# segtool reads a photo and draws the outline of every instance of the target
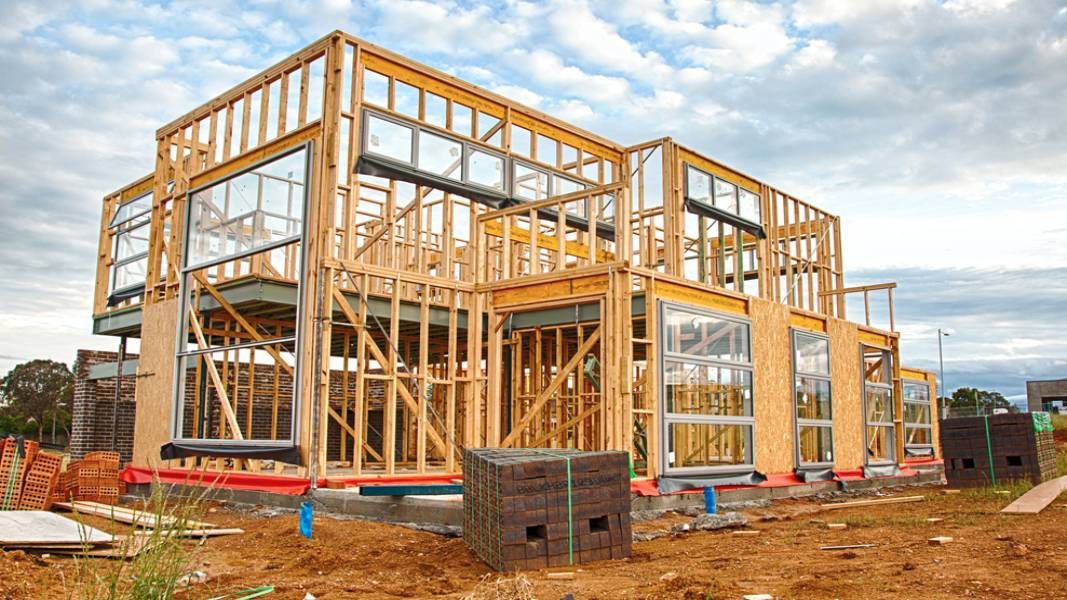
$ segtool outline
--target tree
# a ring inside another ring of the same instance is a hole
[[[1012,413],[1018,412],[1018,408],[1004,397],[1000,392],[981,390],[965,387],[956,389],[949,400],[948,404],[951,411],[960,414],[992,414],[994,409],[1001,408],[1006,409]],[[977,404],[977,413],[974,412]]]
[[[21,433],[36,429],[37,439],[41,439],[46,426],[60,428],[69,434],[74,376],[66,364],[50,360],[34,360],[17,365],[0,380],[0,409],[5,421],[14,428],[19,427]]]

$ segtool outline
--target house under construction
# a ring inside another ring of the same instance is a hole
[[[719,477],[865,470],[884,475],[907,461],[936,455],[937,423],[933,374],[903,367],[892,315],[893,284],[845,287],[840,218],[665,137],[627,147],[338,31],[157,130],[154,171],[103,199],[94,307],[94,333],[139,338],[133,464],[321,477],[458,474],[464,447],[532,447],[627,450],[638,478]],[[871,326],[874,301],[888,312],[888,326]],[[845,316],[846,299],[865,313]]]

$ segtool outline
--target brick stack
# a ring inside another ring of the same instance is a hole
[[[60,479],[54,500],[59,501],[89,501],[110,504],[116,504],[120,491],[120,483],[118,479],[118,473],[120,457],[117,452],[99,451],[87,453],[82,460],[72,462]]]
[[[941,422],[940,435],[946,478],[949,485],[956,487],[977,487],[990,485],[993,475],[998,482],[1012,480],[1029,480],[1035,485],[1054,477],[1056,472],[1056,453],[1051,431],[1044,413],[1020,413],[988,416],[988,433],[990,445],[986,443],[986,417],[973,417],[950,419]],[[990,466],[990,450],[992,455],[992,477]]]
[[[16,510],[46,510],[50,506],[61,468],[63,456],[39,451],[39,444],[31,440],[23,440],[21,456],[19,452],[19,442],[12,438],[0,440],[0,509]]]
[[[630,557],[631,547],[629,466],[625,452],[585,452],[563,449],[479,449],[466,449],[464,456],[464,513],[463,536],[467,545],[490,566],[501,571],[564,566],[600,560]],[[570,510],[568,506],[568,458],[570,465]]]

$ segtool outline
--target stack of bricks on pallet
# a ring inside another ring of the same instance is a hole
[[[941,422],[940,435],[947,485],[961,487],[976,487],[990,485],[994,476],[998,482],[1012,480],[1027,480],[1036,485],[1053,477],[1056,471],[1056,453],[1051,431],[1037,431],[1032,413],[992,415],[988,417],[988,446],[985,417],[972,417],[949,419]],[[990,466],[990,453],[993,461],[992,476]]]
[[[56,490],[55,501],[89,501],[110,504],[116,504],[120,491],[121,484],[118,479],[118,472],[120,457],[117,452],[99,451],[87,453],[82,460],[72,462],[62,476]]]
[[[28,440],[22,441],[20,450],[20,442],[11,437],[0,441],[0,504],[0,508],[15,510],[45,510],[50,507],[53,494],[57,484],[63,458],[59,455],[40,451],[38,442]]]
[[[626,452],[587,452],[564,449],[499,449],[480,448],[466,450],[464,454],[464,513],[463,536],[467,545],[490,566],[500,571],[566,566],[598,560],[630,557],[631,547],[629,468]],[[570,500],[568,505],[568,458],[570,463]]]

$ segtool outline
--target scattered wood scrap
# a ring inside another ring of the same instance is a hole
[[[819,505],[821,508],[827,510],[875,505],[914,502],[923,501],[925,496],[908,496],[904,497],[886,498],[871,500],[854,501],[838,503],[828,503]]]
[[[936,536],[927,540],[930,545],[945,545],[953,541],[953,538],[948,536]]]
[[[1038,485],[1021,496],[999,512],[1014,514],[1037,514],[1058,498],[1060,494],[1067,490],[1067,476],[1061,476]]]
[[[821,551],[832,551],[843,550],[860,549],[876,547],[876,544],[856,544],[852,545],[845,545],[823,546],[819,547]]]
[[[558,580],[570,580],[574,579],[575,575],[571,570],[566,572],[553,572],[547,573],[546,577],[549,579]]]
[[[847,523],[828,523],[826,526],[827,529],[840,530],[847,529],[848,527]]]
[[[168,515],[161,515],[148,511],[139,511],[123,507],[85,501],[77,501],[69,503],[55,503],[55,507],[74,512],[107,518],[118,522],[150,528],[171,527],[179,521],[176,517]],[[196,529],[205,529],[214,528],[215,525],[205,522],[186,520],[182,522],[187,528]]]
[[[944,520],[943,518],[935,517],[931,517],[924,520],[928,523],[939,523],[943,521]]]

